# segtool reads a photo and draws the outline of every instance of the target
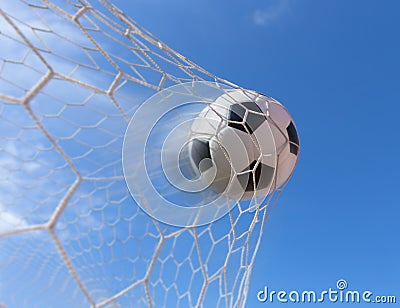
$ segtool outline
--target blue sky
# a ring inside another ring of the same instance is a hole
[[[397,128],[400,109],[400,42],[399,38],[400,22],[398,15],[400,5],[398,1],[357,0],[349,1],[207,1],[140,1],[129,5],[121,1],[115,2],[141,24],[173,48],[213,73],[245,87],[263,92],[281,101],[293,115],[299,130],[302,148],[300,160],[294,175],[268,221],[252,277],[248,302],[248,307],[283,304],[257,303],[256,294],[265,284],[275,290],[298,290],[311,289],[319,291],[335,286],[337,279],[345,278],[351,289],[362,291],[368,289],[379,295],[400,295],[399,283],[400,271],[400,250],[398,244],[400,205],[398,193],[400,165],[399,161],[400,151]]]

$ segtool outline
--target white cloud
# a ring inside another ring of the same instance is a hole
[[[267,7],[263,8],[260,8],[256,9],[253,13],[253,21],[255,25],[262,26],[268,25],[282,17],[287,11],[289,7],[289,1],[287,0],[271,0],[270,2],[269,0]]]
[[[15,206],[7,206],[10,194],[18,196],[23,192],[21,188],[23,184],[27,184],[28,179],[26,179],[23,175],[19,175],[18,172],[11,172],[8,170],[16,170],[33,173],[36,170],[40,168],[40,164],[32,161],[27,164],[21,164],[20,158],[29,154],[26,148],[20,150],[13,144],[9,144],[7,148],[8,152],[0,152],[0,165],[2,166],[0,169],[0,233],[22,228],[28,226],[27,220],[14,210],[18,208]],[[0,145],[2,148],[7,145],[1,141]]]
[[[13,212],[8,209],[7,209],[2,205],[0,203],[0,233],[10,231],[18,228],[22,228],[27,226],[28,225],[25,219]]]

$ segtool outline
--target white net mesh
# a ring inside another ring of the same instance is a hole
[[[135,204],[124,182],[121,159],[122,143],[127,124],[140,103],[156,92],[175,84],[197,80],[206,80],[235,86],[214,76],[171,49],[149,33],[107,1],[66,0],[62,1],[16,0],[2,2],[0,12],[0,301],[5,307],[132,307],[216,307],[236,307],[245,305],[251,272],[265,220],[279,191],[255,211],[249,211],[247,204],[240,204],[220,220],[202,227],[182,228],[168,226],[150,218]]]

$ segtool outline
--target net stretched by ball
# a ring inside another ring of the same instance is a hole
[[[140,189],[129,190],[123,173],[122,150],[125,133],[131,119],[145,100],[173,86],[195,82],[210,82],[224,94],[241,88],[208,72],[169,47],[139,25],[122,11],[106,0],[16,0],[3,2],[0,11],[0,123],[0,307],[123,307],[241,307],[245,305],[253,266],[266,219],[285,183],[271,183],[274,187],[262,203],[253,204],[247,199],[239,202],[219,219],[203,225],[174,226],[150,217],[135,201],[140,200],[146,206],[147,192]],[[174,128],[183,121],[200,115],[202,108],[176,109],[158,126],[159,132]],[[151,146],[146,150],[148,162],[136,161],[137,166],[147,164],[150,178],[162,177],[160,147]],[[292,148],[298,148],[298,140],[288,138],[286,123],[282,124],[269,122],[271,133],[281,132],[283,137]],[[170,192],[165,181],[155,183],[159,191]],[[254,185],[257,165],[249,172]],[[155,145],[161,133],[152,136]],[[201,198],[212,198],[213,191]],[[184,206],[190,207],[190,196]],[[275,165],[279,167],[279,151]]]

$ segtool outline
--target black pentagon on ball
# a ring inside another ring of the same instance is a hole
[[[254,191],[254,189],[263,189],[267,187],[271,182],[273,178],[274,174],[274,168],[264,164],[259,163],[254,171],[255,185],[254,184],[253,173],[251,172],[240,174],[237,177],[239,182],[245,191]],[[242,171],[243,172],[249,171],[253,170],[257,162],[253,161],[249,166]]]
[[[209,141],[195,138],[194,139],[190,141],[192,143],[190,152],[189,154],[197,168],[199,169],[200,162],[204,159],[211,159],[210,147],[209,146]],[[209,169],[212,165],[210,163],[210,166],[206,166],[205,170]]]
[[[295,155],[297,155],[298,154],[299,140],[298,136],[297,131],[292,121],[291,121],[287,128],[286,128],[288,135],[290,143],[290,152]]]
[[[251,101],[247,102],[244,102],[240,104],[233,104],[230,106],[228,118],[229,121],[243,122],[244,120],[246,109],[250,110],[255,112],[262,113],[261,109],[259,107],[256,103]],[[249,112],[246,120],[243,124],[239,123],[235,123],[229,122],[228,125],[230,127],[235,128],[244,132],[247,132],[244,126],[245,125],[249,133],[251,134],[266,120],[264,116],[260,114],[257,114]]]

